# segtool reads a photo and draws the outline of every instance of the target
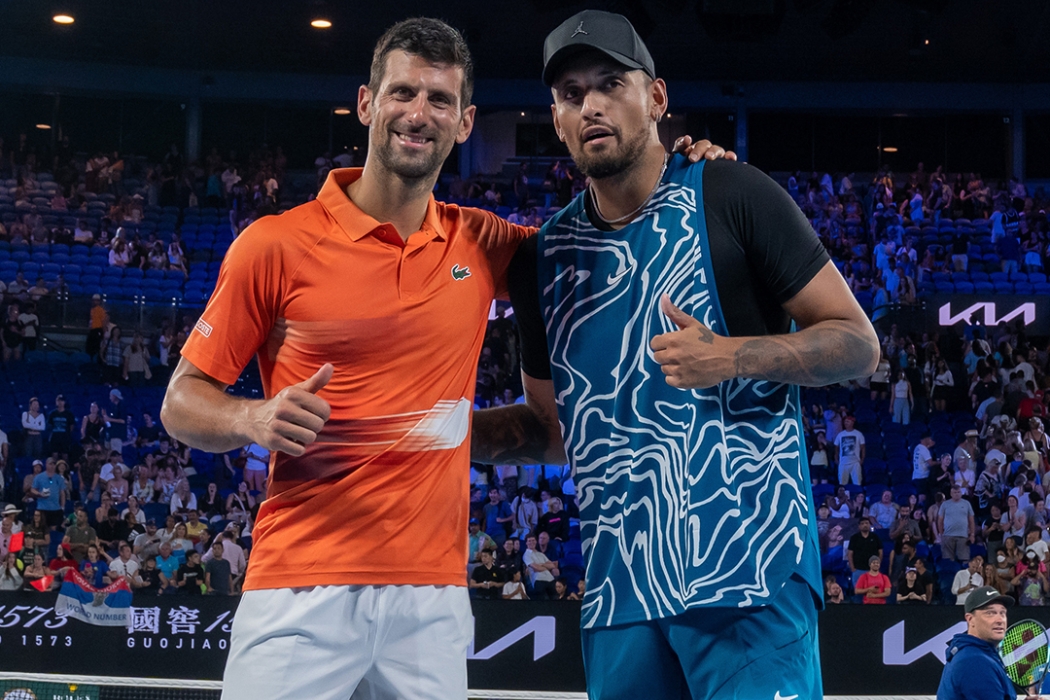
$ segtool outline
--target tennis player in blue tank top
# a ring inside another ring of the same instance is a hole
[[[526,404],[475,413],[472,458],[483,461],[512,462],[548,461],[561,440],[575,474],[586,568],[586,593],[582,610],[583,644],[589,696],[592,700],[678,699],[822,700],[816,619],[822,596],[820,563],[797,386],[821,386],[872,373],[880,350],[874,331],[801,212],[782,189],[754,168],[727,160],[694,163],[665,153],[656,129],[668,103],[665,83],[657,78],[647,49],[625,17],[588,10],[564,22],[546,39],[544,81],[552,87],[555,128],[591,185],[518,251],[509,279],[521,340]]]

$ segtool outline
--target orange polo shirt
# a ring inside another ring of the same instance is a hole
[[[518,243],[535,230],[516,226],[488,212],[438,203],[431,196],[423,226],[404,243],[394,228],[365,215],[349,198],[345,188],[361,174],[359,169],[332,170],[316,200],[252,224],[234,243],[223,262],[215,292],[182,352],[183,357],[220,382],[232,385],[253,355],[257,355],[266,397],[309,378],[327,361],[335,366],[333,379],[318,394],[332,405],[331,419],[302,457],[273,454],[268,497],[259,510],[245,590],[339,584],[464,585],[468,543],[469,435],[477,366],[492,298],[505,295],[505,271]]]

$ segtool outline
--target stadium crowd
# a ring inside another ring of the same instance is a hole
[[[1014,180],[992,186],[978,176],[926,171],[921,164],[904,178],[884,169],[862,184],[855,174],[795,173],[782,179],[877,327],[884,355],[874,376],[847,385],[805,390],[805,427],[829,603],[962,603],[968,591],[987,582],[1029,606],[1050,602],[1050,515],[1043,486],[1050,447],[1043,422],[1048,414],[1048,347],[1027,336],[1023,325],[918,331],[898,324],[903,312],[931,293],[1034,293],[1046,290],[1047,195]],[[0,433],[4,478],[0,589],[55,587],[72,566],[100,585],[124,576],[141,593],[236,593],[250,552],[253,517],[264,494],[267,455],[256,445],[234,454],[210,455],[177,444],[154,421],[164,383],[200,310],[189,305],[179,320],[124,333],[108,316],[109,295],[93,294],[86,351],[73,371],[52,373],[53,404],[19,396],[22,417],[0,414],[10,435]],[[185,282],[200,263],[196,243],[220,226],[231,238],[257,217],[278,212],[312,195],[294,191],[282,149],[263,146],[242,159],[213,150],[200,161],[187,162],[173,145],[157,164],[116,153],[77,157],[65,138],[48,158],[38,158],[22,136],[0,149],[0,249],[51,247],[52,256],[81,245],[113,267],[171,272]],[[468,580],[473,596],[579,600],[583,593],[583,565],[573,479],[565,465],[526,467],[473,465]],[[556,160],[539,166],[522,163],[511,177],[446,179],[437,196],[461,204],[485,207],[517,223],[538,225],[586,185],[576,169]],[[29,282],[21,268],[3,287],[7,309],[2,334],[5,378],[42,369],[31,361],[42,327],[35,306],[51,297],[90,292],[91,286],[66,284],[62,269]],[[498,306],[479,361],[475,404],[483,408],[522,400],[514,319]],[[355,157],[349,151],[315,161],[318,185],[331,168],[351,165]],[[260,392],[249,371],[237,391]],[[11,536],[24,532],[24,549],[8,552]],[[64,382],[77,385],[77,405],[68,404]],[[213,281],[224,247],[206,262]],[[133,392],[134,410],[123,398]]]

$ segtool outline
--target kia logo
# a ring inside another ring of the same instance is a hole
[[[957,314],[952,315],[951,303],[947,303],[941,306],[938,313],[940,326],[952,326],[960,322],[973,326],[973,317],[983,311],[983,316],[980,320],[986,327],[993,327],[1003,322],[1008,322],[1021,316],[1025,326],[1035,323],[1036,313],[1036,304],[1031,302],[1022,304],[1016,308],[1000,316],[997,313],[997,306],[995,302],[981,302],[970,305]]]

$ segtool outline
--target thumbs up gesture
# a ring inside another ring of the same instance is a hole
[[[254,442],[271,451],[275,450],[299,457],[305,452],[306,446],[312,444],[330,417],[331,409],[329,403],[316,394],[332,379],[334,366],[329,363],[319,368],[315,374],[303,382],[285,388],[270,400],[260,402],[251,409],[249,432]]]
[[[682,311],[671,302],[669,296],[664,293],[660,301],[661,310],[680,330],[654,336],[650,343],[655,361],[660,365],[669,386],[685,389],[708,388],[735,376],[732,354],[728,352],[729,339],[715,334],[698,320]]]

